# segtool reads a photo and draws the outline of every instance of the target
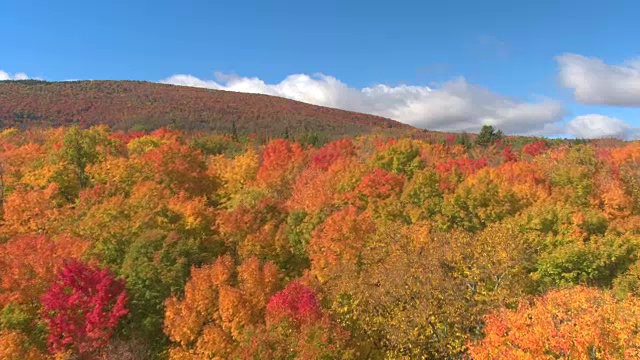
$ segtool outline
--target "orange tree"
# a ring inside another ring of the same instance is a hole
[[[485,338],[470,345],[469,353],[473,359],[556,359],[560,358],[583,359],[637,359],[640,355],[640,335],[637,330],[640,325],[640,301],[633,296],[618,302],[610,293],[597,289],[578,286],[570,289],[554,290],[530,302],[522,301],[516,310],[501,309],[486,316]]]

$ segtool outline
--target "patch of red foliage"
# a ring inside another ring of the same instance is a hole
[[[356,148],[350,139],[342,139],[330,143],[321,148],[311,159],[311,165],[313,168],[325,170],[332,164],[341,158],[355,155]]]
[[[97,268],[78,261],[71,261],[61,269],[48,291],[41,297],[43,312],[42,316],[49,328],[48,345],[51,353],[56,354],[73,348],[77,354],[83,355],[92,353],[107,343],[120,319],[128,313],[126,306],[127,295],[123,281],[117,280],[109,270]]]
[[[318,320],[322,315],[321,307],[314,290],[302,284],[299,281],[295,280],[288,284],[286,288],[272,296],[268,303],[266,310],[267,314],[267,321],[271,323],[276,323],[282,320],[291,320],[299,324],[306,324]]]
[[[518,160],[517,156],[513,153],[512,148],[511,146],[505,146],[503,149],[503,153],[504,161],[507,162],[513,162]]]
[[[451,159],[445,162],[441,163],[436,166],[436,171],[441,175],[447,175],[453,172],[458,172],[466,176],[470,175],[475,173],[481,169],[488,166],[488,161],[484,157],[479,159],[463,158],[459,158]]]
[[[529,143],[523,146],[522,152],[530,156],[534,157],[539,155],[545,151],[546,151],[548,147],[546,143],[543,141],[535,141],[537,142]]]
[[[137,131],[125,132],[119,131],[121,132],[112,133],[111,136],[112,139],[118,140],[122,143],[126,145],[127,144],[131,141],[147,135],[146,132],[142,131]]]
[[[479,159],[463,158],[458,158],[450,159],[435,166],[436,172],[440,175],[441,181],[440,188],[443,190],[454,190],[456,183],[469,176],[476,173],[481,169],[490,166],[486,158],[483,157]]]
[[[363,177],[361,182],[356,189],[356,193],[363,195],[370,198],[385,199],[401,192],[405,179],[403,175],[391,173],[377,167],[373,172]]]

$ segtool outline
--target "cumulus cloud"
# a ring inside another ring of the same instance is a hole
[[[290,75],[279,83],[269,84],[258,78],[242,77],[218,73],[214,80],[201,79],[191,75],[175,75],[159,81],[163,83],[249,93],[258,93],[282,97],[312,104],[372,114],[394,119],[417,127],[445,131],[478,131],[482,125],[492,125],[510,134],[550,135],[557,132],[558,124],[565,114],[564,106],[559,102],[544,98],[531,102],[517,100],[501,95],[479,86],[468,83],[464,78],[458,78],[433,87],[405,85],[394,86],[378,85],[362,88],[351,87],[332,76],[321,74],[310,75],[302,74]]]
[[[636,135],[638,129],[634,128],[629,124],[620,119],[598,114],[589,114],[576,117],[567,124],[567,133],[577,138],[608,138],[612,137],[626,139],[630,139],[635,133]]]
[[[23,73],[17,73],[12,75],[4,71],[0,70],[0,81],[11,80],[25,80],[29,79],[29,75],[28,77],[27,74]]]
[[[609,65],[599,58],[582,56],[582,55],[568,53],[558,56],[556,59],[560,67],[560,82],[564,87],[573,89],[576,100],[585,104],[594,104],[618,106],[640,106],[640,59],[630,60],[618,65]]]

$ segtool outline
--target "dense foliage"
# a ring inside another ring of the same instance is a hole
[[[266,142],[236,134],[186,133],[165,128],[153,131],[115,132],[104,127],[7,130],[0,132],[1,194],[0,257],[0,358],[5,359],[528,359],[556,358],[637,359],[640,299],[640,144],[609,141],[578,143],[508,138],[488,127],[479,139],[465,134],[437,139],[386,138],[370,135],[314,146],[282,138]]]
[[[68,353],[77,354],[81,357],[86,357],[102,347],[108,341],[120,319],[128,312],[125,305],[127,300],[123,282],[115,280],[112,274],[107,270],[96,269],[77,261],[71,261],[62,268],[50,288],[41,298],[42,308],[42,316],[47,325],[48,333],[48,345],[53,354]]]

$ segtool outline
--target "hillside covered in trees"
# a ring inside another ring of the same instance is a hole
[[[2,223],[0,227],[0,359],[635,359],[640,357],[640,189],[640,143],[605,142],[552,144],[543,140],[516,143],[490,132],[473,143],[452,136],[436,141],[366,135],[316,147],[278,138],[264,144],[251,137],[185,132],[163,128],[150,132],[116,132],[105,127],[9,130],[0,133]]]
[[[199,130],[223,132],[236,132],[242,135],[255,133],[272,137],[281,136],[289,132],[296,136],[313,135],[332,140],[347,135],[354,135],[384,131],[388,133],[400,134],[416,130],[409,126],[383,117],[323,107],[272,96],[231,92],[136,81],[93,81],[49,82],[33,80],[0,82],[0,124],[4,127],[56,126],[77,124],[82,127],[104,124],[117,129],[152,130],[165,126],[171,126],[183,130]]]

